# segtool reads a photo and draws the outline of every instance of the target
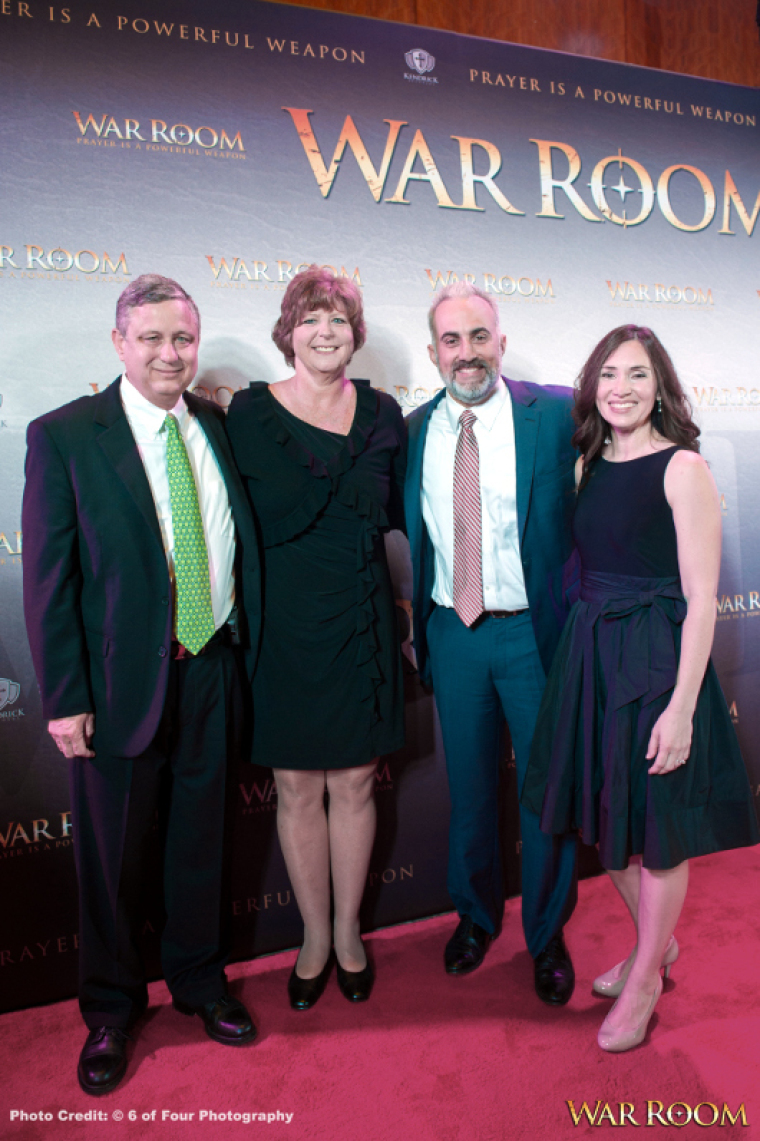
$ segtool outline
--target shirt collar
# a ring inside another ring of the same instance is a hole
[[[125,372],[122,376],[120,390],[122,402],[132,424],[146,436],[158,437],[162,431],[167,412],[146,399],[129,380]],[[175,406],[169,411],[177,418],[181,434],[185,431],[187,418],[191,415],[182,393]]]
[[[465,406],[455,401],[447,390],[445,401],[447,415],[452,431],[456,434],[459,429],[459,419],[463,411],[467,408],[473,412],[480,423],[488,432],[492,429],[508,398],[508,392],[504,379],[500,376],[494,389],[487,401],[482,404],[470,406]]]

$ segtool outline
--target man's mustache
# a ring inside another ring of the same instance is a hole
[[[488,371],[489,366],[482,358],[474,358],[471,360],[458,362],[454,367],[454,372],[464,369],[478,368]]]

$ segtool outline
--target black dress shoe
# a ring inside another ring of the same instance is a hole
[[[257,1030],[248,1012],[243,1004],[224,992],[218,999],[205,1004],[195,1006],[183,1002],[177,998],[173,999],[174,1008],[179,1012],[190,1016],[197,1014],[203,1022],[207,1033],[212,1039],[222,1044],[237,1046],[249,1044],[256,1038]]]
[[[489,933],[473,921],[469,915],[463,915],[453,935],[446,945],[444,956],[444,962],[447,973],[461,975],[471,972],[481,964],[491,940]]]
[[[102,1026],[90,1030],[78,1062],[78,1078],[80,1086],[84,1092],[96,1096],[106,1094],[115,1089],[125,1075],[127,1069],[126,1046],[129,1036],[122,1028]]]
[[[575,980],[574,969],[561,931],[550,939],[545,948],[535,957],[534,964],[535,990],[538,996],[543,1002],[552,1005],[562,1005],[568,1002],[574,990]]]
[[[374,973],[368,959],[366,967],[357,972],[349,972],[337,964],[337,980],[339,988],[346,999],[354,1004],[365,1001],[369,998],[374,981]]]
[[[288,980],[288,992],[291,1008],[301,1011],[309,1009],[317,1002],[324,990],[332,965],[332,952],[319,975],[309,979],[303,979],[296,972],[297,962]]]

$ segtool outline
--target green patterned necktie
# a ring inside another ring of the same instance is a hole
[[[175,637],[191,654],[197,654],[215,633],[209,574],[209,564],[196,485],[184,442],[175,416],[168,414],[164,422],[167,435],[167,466],[171,505],[174,542],[175,604]]]

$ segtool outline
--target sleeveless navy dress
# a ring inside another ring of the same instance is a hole
[[[755,844],[760,838],[750,787],[732,723],[712,662],[708,665],[695,710],[691,751],[686,763],[669,774],[649,776],[646,753],[653,726],[669,702],[675,684],[686,605],[680,586],[675,527],[664,489],[665,471],[677,448],[673,447],[629,461],[614,463],[599,458],[578,497],[573,529],[582,567],[580,597],[570,612],[549,676],[539,715],[522,795],[523,803],[541,816],[541,829],[551,834],[578,830],[585,844],[598,844],[601,864],[612,871],[626,868],[630,856],[641,854],[646,868],[670,869],[689,857]]]

